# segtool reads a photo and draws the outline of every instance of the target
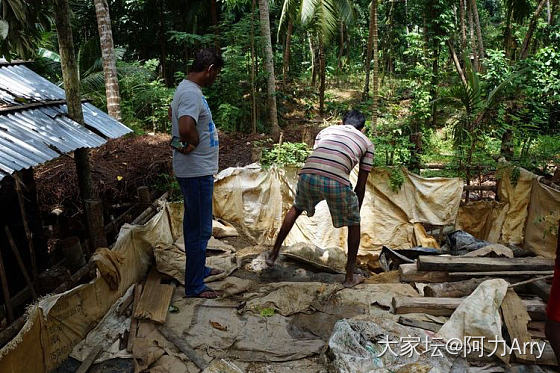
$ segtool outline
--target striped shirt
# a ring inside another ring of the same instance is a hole
[[[313,152],[307,159],[305,164],[299,174],[315,174],[327,177],[346,185],[350,186],[349,175],[353,168],[359,163],[360,169],[369,172],[373,168],[374,147],[371,141],[360,131],[350,125],[333,125],[322,130],[316,137]]]

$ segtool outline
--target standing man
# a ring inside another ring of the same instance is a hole
[[[346,275],[343,285],[349,288],[363,281],[363,277],[354,274],[356,260],[360,239],[360,209],[363,201],[367,179],[373,166],[374,146],[367,136],[363,134],[365,123],[365,118],[359,111],[353,110],[346,113],[343,118],[342,125],[331,126],[321,131],[316,137],[313,152],[307,159],[299,174],[295,202],[285,217],[273,248],[266,261],[269,266],[273,265],[278,256],[280,247],[300,214],[305,210],[309,216],[313,216],[315,212],[315,207],[321,200],[326,200],[328,205],[334,227],[348,226],[348,251],[346,269]],[[359,163],[359,172],[356,187],[352,190],[349,175],[352,170]]]
[[[218,171],[218,157],[219,149],[218,136],[209,106],[201,91],[201,87],[208,87],[213,84],[223,65],[223,60],[218,51],[211,49],[203,49],[196,53],[190,72],[177,88],[170,109],[172,124],[173,169],[183,194],[185,207],[183,222],[186,258],[185,289],[187,297],[215,298],[220,295],[204,284],[204,278],[218,271],[206,267],[206,247],[212,233],[212,201],[214,176]]]

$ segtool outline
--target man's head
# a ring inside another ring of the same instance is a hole
[[[203,86],[207,87],[212,85],[224,64],[224,62],[219,51],[212,48],[205,48],[197,51],[189,73],[196,77],[197,83]]]
[[[344,114],[342,122],[345,125],[350,125],[361,131],[364,128],[365,124],[365,118],[363,114],[359,111],[355,110],[350,110]]]

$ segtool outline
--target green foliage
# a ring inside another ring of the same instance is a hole
[[[280,145],[275,143],[271,149],[263,149],[262,154],[261,163],[263,167],[269,167],[273,165],[279,166],[292,165],[301,166],[310,154],[310,150],[306,143],[295,143],[285,142]]]
[[[260,311],[260,316],[263,317],[270,317],[274,316],[275,312],[275,310],[276,309],[268,307],[270,308],[262,308]]]
[[[404,174],[401,168],[402,167],[390,167],[388,168],[389,172],[389,178],[388,182],[391,189],[394,193],[398,193],[400,190],[404,182]]]

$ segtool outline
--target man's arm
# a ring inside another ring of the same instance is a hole
[[[369,171],[364,170],[360,169],[359,171],[358,178],[354,191],[356,194],[358,198],[359,204],[360,209],[361,209],[362,203],[364,198],[367,180],[368,179]]]
[[[190,152],[194,150],[199,143],[199,138],[195,120],[189,115],[186,115],[179,118],[178,126],[180,139],[182,142],[186,142],[190,145],[184,149],[179,150],[180,152],[185,154]]]

